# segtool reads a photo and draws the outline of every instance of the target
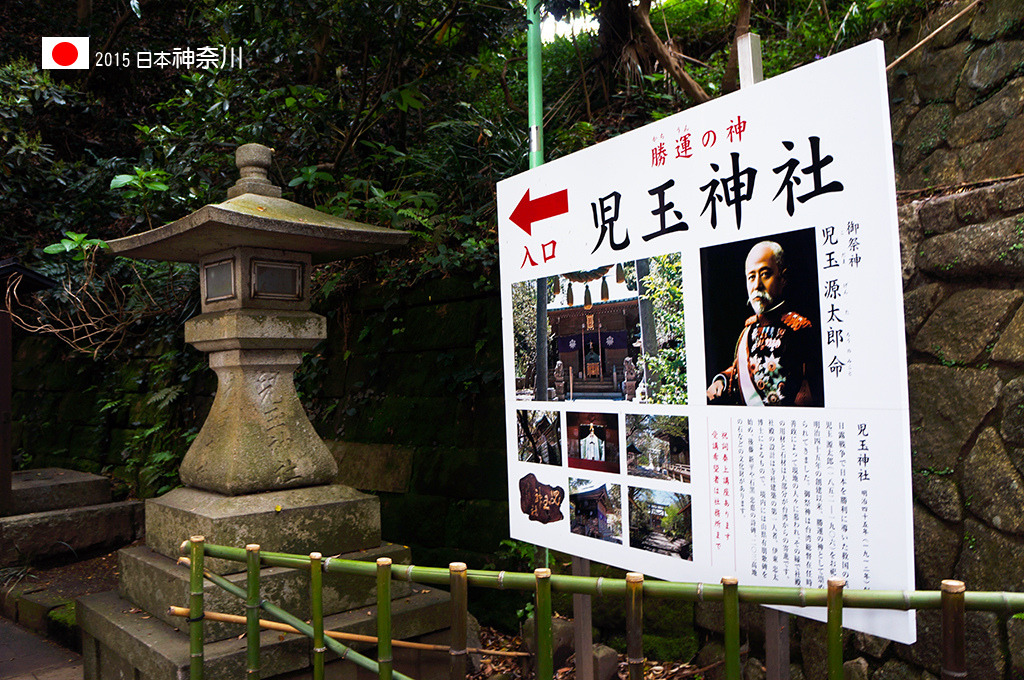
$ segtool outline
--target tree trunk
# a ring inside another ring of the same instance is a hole
[[[92,8],[92,0],[77,0],[77,18],[79,26],[86,26],[91,22]]]
[[[635,260],[639,302],[639,323],[641,331],[642,350],[645,355],[652,357],[658,353],[657,333],[652,302],[647,296],[648,288],[647,281],[650,274],[649,260],[646,258]],[[652,383],[653,377],[647,366],[647,362],[644,362],[644,380],[648,389],[648,396],[652,391]]]
[[[680,62],[655,32],[649,18],[651,0],[641,0],[640,4],[634,11],[634,16],[640,28],[643,37],[648,46],[663,65],[680,88],[693,100],[699,104],[710,100],[710,97],[700,86],[685,70]]]
[[[751,0],[740,0],[740,4],[737,17],[734,38],[725,71],[722,87],[723,95],[739,89],[739,82],[737,44],[739,38],[750,31]]]

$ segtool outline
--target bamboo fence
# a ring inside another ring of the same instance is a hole
[[[528,573],[469,570],[464,563],[453,562],[448,569],[394,564],[386,557],[375,563],[323,557],[317,552],[307,556],[261,551],[257,544],[239,548],[207,544],[201,535],[182,542],[182,562],[191,568],[189,608],[171,607],[171,614],[186,617],[190,628],[191,680],[203,680],[203,623],[205,619],[247,624],[247,679],[260,680],[259,629],[263,627],[306,635],[313,640],[313,680],[323,680],[327,650],[377,675],[382,680],[412,680],[393,668],[392,647],[401,647],[449,653],[451,680],[466,678],[468,654],[512,655],[516,653],[467,648],[467,622],[468,587],[534,591],[537,627],[536,666],[538,680],[552,680],[554,673],[552,657],[552,591],[595,596],[622,596],[626,601],[628,679],[642,680],[645,667],[641,640],[644,597],[723,602],[725,646],[724,672],[728,680],[740,679],[739,602],[796,607],[823,607],[827,608],[828,680],[843,680],[842,619],[844,608],[903,610],[942,609],[942,677],[966,677],[964,611],[973,610],[1010,614],[1024,612],[1024,592],[967,592],[962,581],[944,580],[940,591],[886,591],[844,590],[844,579],[829,579],[827,589],[784,587],[740,586],[737,578],[723,578],[720,584],[645,581],[641,573],[628,573],[625,579],[554,575],[544,568]],[[390,584],[392,579],[450,587],[452,608],[451,644],[447,646],[392,641]],[[323,572],[375,578],[377,586],[377,637],[324,631],[322,580]],[[284,567],[310,571],[311,624],[258,597],[260,566]],[[246,601],[246,618],[203,611],[203,578]],[[204,556],[247,564],[247,577],[245,590],[203,568]],[[376,661],[342,644],[340,640],[377,643]],[[280,623],[259,619],[261,610]]]

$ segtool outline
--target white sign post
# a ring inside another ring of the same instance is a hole
[[[511,533],[516,538],[664,579],[714,582],[735,575],[741,584],[824,588],[829,577],[846,578],[848,588],[912,589],[914,585],[908,399],[895,189],[882,45],[875,41],[746,88],[505,180],[498,187]],[[846,611],[843,625],[906,643],[916,639],[913,612]],[[550,367],[533,367],[529,342],[532,281],[550,276],[548,307]],[[550,400],[537,401],[526,376],[535,370],[551,370]]]

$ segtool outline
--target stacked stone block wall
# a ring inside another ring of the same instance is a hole
[[[500,300],[495,289],[480,290],[478,280],[466,275],[426,281],[415,289],[396,292],[384,287],[364,287],[350,297],[342,313],[334,315],[322,354],[326,362],[325,377],[317,383],[324,395],[313,406],[315,425],[339,460],[339,481],[379,494],[382,505],[383,534],[387,540],[410,544],[419,563],[445,564],[458,558],[478,567],[493,557],[502,539],[508,538],[507,474],[500,350]]]
[[[1024,10],[1018,0],[988,0],[952,24],[898,65],[890,75],[891,110],[899,189],[915,189],[939,185],[945,186],[1024,173],[1024,39]],[[885,39],[887,61],[893,61],[969,5],[971,0],[960,0],[944,3],[924,21]]]

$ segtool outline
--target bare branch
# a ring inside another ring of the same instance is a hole
[[[140,322],[168,315],[180,316],[193,294],[194,284],[168,270],[168,279],[159,295],[154,291],[134,262],[128,264],[129,278],[127,284],[110,274],[98,275],[95,259],[95,251],[91,251],[84,262],[84,276],[77,282],[67,275],[57,290],[41,293],[30,300],[23,300],[17,290],[22,277],[10,277],[5,293],[5,302],[13,322],[29,332],[53,335],[77,351],[97,357],[116,352],[131,335],[141,331]]]

